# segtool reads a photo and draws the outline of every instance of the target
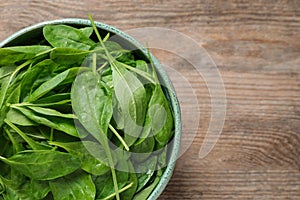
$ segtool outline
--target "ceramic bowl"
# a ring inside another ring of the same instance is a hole
[[[154,200],[158,198],[161,194],[167,185],[173,173],[175,165],[180,149],[181,127],[180,107],[172,84],[166,72],[162,66],[156,58],[151,54],[152,59],[161,83],[164,87],[165,92],[170,104],[174,114],[175,128],[175,132],[174,137],[170,143],[170,147],[169,160],[168,164],[159,183],[148,198],[148,200]],[[47,21],[30,26],[19,31],[10,36],[6,39],[0,43],[0,47],[4,47],[22,45],[30,45],[40,40],[42,36],[42,30],[45,25],[62,24],[68,25],[80,28],[84,27],[91,26],[90,20],[80,19],[73,19],[63,19],[51,21]],[[114,38],[126,49],[135,49],[135,53],[142,58],[148,55],[147,49],[138,42],[135,39],[121,31],[109,25],[103,24],[104,23],[95,22],[96,25],[100,33],[104,34],[110,31],[110,34],[115,36]]]

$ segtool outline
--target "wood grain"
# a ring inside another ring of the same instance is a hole
[[[227,96],[227,108],[226,119],[223,131],[217,144],[211,153],[203,159],[199,159],[198,154],[207,130],[211,114],[210,96],[204,81],[186,61],[168,53],[157,50],[152,51],[159,59],[166,62],[178,73],[188,80],[192,88],[193,94],[186,89],[172,71],[169,71],[180,100],[183,117],[183,149],[188,149],[178,160],[174,176],[160,199],[300,199],[300,61],[300,0],[255,0],[251,1],[241,0],[213,0],[209,1],[199,0],[182,1],[178,0],[154,0],[112,1],[108,0],[100,1],[92,0],[88,1],[72,0],[0,0],[0,40],[25,27],[41,21],[70,17],[86,18],[87,13],[92,13],[95,19],[114,26],[122,30],[134,28],[154,26],[170,28],[182,32],[191,37],[205,48],[216,64],[223,78]],[[200,110],[195,109],[195,97]],[[198,114],[200,114],[199,121],[194,120]]]

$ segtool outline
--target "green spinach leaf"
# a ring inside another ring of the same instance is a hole
[[[111,97],[107,96],[108,94],[104,89],[103,85],[104,83],[100,81],[100,76],[94,72],[86,72],[77,77],[74,82],[71,93],[72,104],[74,111],[82,125],[100,142],[104,149],[108,159],[110,166],[116,193],[117,199],[119,200],[119,194],[117,184],[117,180],[114,168],[114,164],[110,148],[108,143],[107,132],[108,128],[112,115],[112,106]]]
[[[81,50],[88,50],[92,48],[95,44],[85,33],[80,30],[66,25],[48,25],[43,28],[43,33],[46,40],[54,47],[71,48],[75,48]]]
[[[85,134],[81,134],[79,135],[74,124],[74,120],[70,119],[53,117],[47,117],[39,115],[30,110],[26,108],[20,107],[13,107],[22,113],[28,118],[33,121],[39,124],[41,124],[52,128],[66,133],[72,136],[77,137],[84,137],[87,135]]]
[[[71,70],[67,70],[57,75],[51,79],[45,82],[41,85],[28,97],[27,101],[32,102],[37,100],[41,97],[45,95],[45,94],[49,92],[56,87],[67,78],[70,71]]]
[[[94,200],[95,198],[96,193],[96,189],[94,184],[90,175],[82,171],[77,171],[67,176],[62,177],[55,180],[50,181],[49,183],[53,196],[54,200],[68,200],[72,199],[76,200],[79,199],[90,200]]]
[[[110,170],[105,152],[102,146],[95,142],[89,141],[82,141],[80,142],[71,142],[67,143],[57,142],[49,142],[49,144],[57,146],[63,148],[70,153],[71,153],[77,156],[81,159],[81,168],[85,171],[89,173],[97,176],[102,175],[106,173]]]
[[[122,115],[124,122],[125,141],[129,146],[133,145],[139,136],[141,132],[145,117],[146,107],[146,92],[144,87],[140,80],[131,72],[127,70],[117,62],[113,62],[112,67],[112,71],[115,96],[119,104]]]
[[[20,152],[16,154],[9,158],[5,158],[0,155],[0,160],[5,163],[9,165],[16,170],[28,177],[35,180],[50,180],[58,178],[69,174],[77,170],[80,166],[80,160],[78,157],[68,153],[64,153],[51,150],[25,150],[27,151]],[[67,167],[60,167],[66,165],[67,163]]]
[[[49,51],[52,48],[48,46],[32,45],[34,46],[18,46],[12,47],[0,48],[0,65],[4,65],[9,66],[16,63],[23,61],[29,60],[34,58],[35,57],[39,54],[43,52]]]

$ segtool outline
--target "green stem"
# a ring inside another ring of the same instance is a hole
[[[3,88],[1,88],[0,103],[0,107],[1,109],[4,103],[7,91],[10,85],[10,83],[11,83],[15,76],[21,69],[25,67],[33,61],[31,60],[29,60],[27,61],[16,68],[16,69],[11,75],[9,78],[9,79],[5,84]]]
[[[54,131],[52,127],[51,129],[50,136],[49,140],[52,141],[53,141],[53,137]]]
[[[99,72],[108,65],[108,62],[106,62],[100,66],[97,70]]]
[[[4,181],[3,182],[2,177],[0,174],[0,195],[5,192],[6,189]]]
[[[48,50],[47,50],[39,53],[34,56],[36,57],[49,53],[55,49],[57,48],[53,48]]]
[[[109,60],[111,59],[111,55],[110,54],[105,46],[103,41],[97,28],[91,15],[89,13],[89,18],[91,22],[93,28],[99,41],[101,45],[104,49],[106,55],[109,59]]]
[[[112,125],[109,124],[109,129],[113,132],[123,145],[128,152],[129,150],[129,148],[125,141],[123,139],[115,129]]]
[[[106,143],[105,143],[101,145],[104,145],[105,150],[107,157],[109,161],[110,166],[113,180],[114,186],[114,188],[116,195],[115,195],[117,200],[120,200],[119,190],[118,185],[118,183],[115,170],[114,168],[114,164],[113,159],[111,154],[109,145],[107,140],[106,138]],[[93,28],[100,42],[100,43],[104,49],[105,52],[108,58],[109,62],[111,62],[112,58],[105,46],[99,33],[97,27],[96,27],[93,19],[91,15],[89,13],[89,18],[91,22]]]
[[[123,63],[120,63],[121,65],[130,70],[138,74],[143,77],[149,81],[154,84],[156,84],[156,83],[151,76],[147,73],[143,71],[128,65]]]
[[[118,193],[121,193],[125,191],[131,187],[133,186],[133,182],[132,182],[118,191],[120,192]],[[103,200],[107,200],[112,198],[117,194],[115,193],[112,194],[104,198]]]
[[[33,140],[31,139],[23,132],[17,127],[12,123],[9,120],[5,119],[4,122],[15,131],[25,140],[32,149],[37,149],[37,148]]]
[[[114,186],[114,188],[116,195],[117,200],[120,200],[118,185],[116,173],[114,166],[114,162],[112,157],[108,143],[108,141],[107,139],[105,145],[104,143],[104,148],[108,159],[111,170]]]
[[[11,104],[8,103],[7,106],[10,107],[16,107],[31,106],[35,106],[44,107],[56,105],[61,105],[66,104],[71,102],[71,100],[69,99],[65,99],[67,100],[58,101],[60,102],[48,103],[30,103],[26,102]]]
[[[108,34],[104,37],[103,42],[105,42],[109,39],[110,35],[110,33],[106,33]]]
[[[0,161],[2,161],[6,163],[7,163],[7,158],[0,156]]]
[[[17,154],[19,152],[22,150],[19,148],[19,146],[12,135],[11,134],[9,130],[8,131],[7,127],[4,127],[4,129],[10,140],[13,145],[14,148]]]
[[[5,74],[0,77],[0,80],[12,74],[14,72],[10,72],[6,74]]]

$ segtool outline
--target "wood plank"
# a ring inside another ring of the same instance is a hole
[[[177,56],[169,53],[157,50],[152,51],[158,58],[173,68],[169,72],[181,103],[183,124],[183,144],[182,148],[185,153],[178,160],[174,176],[160,199],[300,199],[300,58],[300,0],[269,0],[263,1],[229,0],[225,1],[215,0],[208,1],[202,0],[179,1],[175,0],[138,0],[129,1],[121,0],[117,1],[105,0],[101,1],[57,0],[50,1],[46,0],[0,0],[0,40],[25,27],[41,21],[71,17],[86,18],[88,13],[92,13],[95,19],[114,26],[122,30],[153,26],[170,28],[184,33],[202,45],[217,65],[223,78],[227,96],[227,112],[223,131],[213,151],[203,159],[199,159],[199,151],[207,131],[211,115],[210,95],[204,80],[191,65]],[[187,88],[178,77],[178,73],[187,80],[192,88]]]

